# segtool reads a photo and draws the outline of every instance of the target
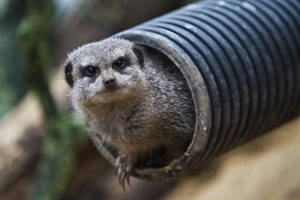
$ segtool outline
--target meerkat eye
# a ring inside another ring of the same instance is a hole
[[[83,69],[83,76],[88,77],[94,77],[99,71],[99,69],[98,68],[94,66],[89,65],[87,66]]]
[[[127,65],[128,67],[129,61],[127,58],[121,57],[117,59],[113,64],[114,67],[118,69],[124,69]]]

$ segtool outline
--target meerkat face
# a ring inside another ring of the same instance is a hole
[[[136,45],[129,41],[121,39],[107,39],[102,41],[88,44],[77,49],[68,56],[65,67],[65,77],[67,82],[71,88],[71,100],[88,104],[89,103],[97,103],[114,101],[125,98],[134,94],[143,82],[143,55]]]

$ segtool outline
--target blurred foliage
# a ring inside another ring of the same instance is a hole
[[[73,121],[64,114],[59,112],[50,93],[48,78],[48,73],[51,67],[49,46],[54,9],[52,0],[26,0],[26,12],[18,28],[18,34],[22,55],[22,61],[24,74],[30,87],[36,94],[43,108],[47,129],[47,134],[45,138],[40,162],[38,172],[30,195],[30,199],[43,200],[58,199],[64,190],[74,167],[76,160],[76,151],[77,145],[82,138],[84,131],[79,127],[75,127]]]
[[[59,199],[65,190],[71,176],[74,171],[77,158],[77,153],[76,149],[86,136],[84,126],[75,126],[73,118],[62,115],[61,116],[54,118],[48,122],[48,134],[44,146],[39,167],[37,176],[30,195],[30,200],[48,200]]]
[[[27,90],[27,84],[22,74],[21,64],[20,57],[20,53],[18,48],[17,37],[16,33],[17,27],[24,14],[25,9],[25,5],[24,1],[12,0],[1,2],[0,17],[0,81],[0,119],[8,111],[17,104],[20,99],[26,94]]]
[[[47,76],[51,66],[50,62],[49,43],[52,18],[54,12],[52,2],[51,0],[39,1],[41,0],[27,0],[27,11],[24,18],[19,26],[18,33],[22,54],[22,59],[24,68],[23,71],[28,84],[30,85],[31,89],[33,89],[39,97],[43,109],[46,117],[47,118],[55,117],[57,111],[49,89],[48,76]]]

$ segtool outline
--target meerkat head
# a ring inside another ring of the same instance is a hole
[[[140,47],[129,41],[115,38],[111,38],[98,42],[87,44],[80,47],[69,54],[65,66],[65,77],[68,84],[70,85],[71,89],[70,95],[72,100],[78,101],[84,104],[104,103],[118,100],[129,96],[138,90],[136,90],[143,82],[142,76],[144,64],[143,56]]]

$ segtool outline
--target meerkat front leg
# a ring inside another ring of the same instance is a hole
[[[119,178],[119,184],[123,187],[124,191],[126,187],[126,183],[129,187],[130,185],[130,175],[132,171],[133,167],[133,163],[131,159],[128,156],[124,155],[120,155],[116,160],[117,174]]]

